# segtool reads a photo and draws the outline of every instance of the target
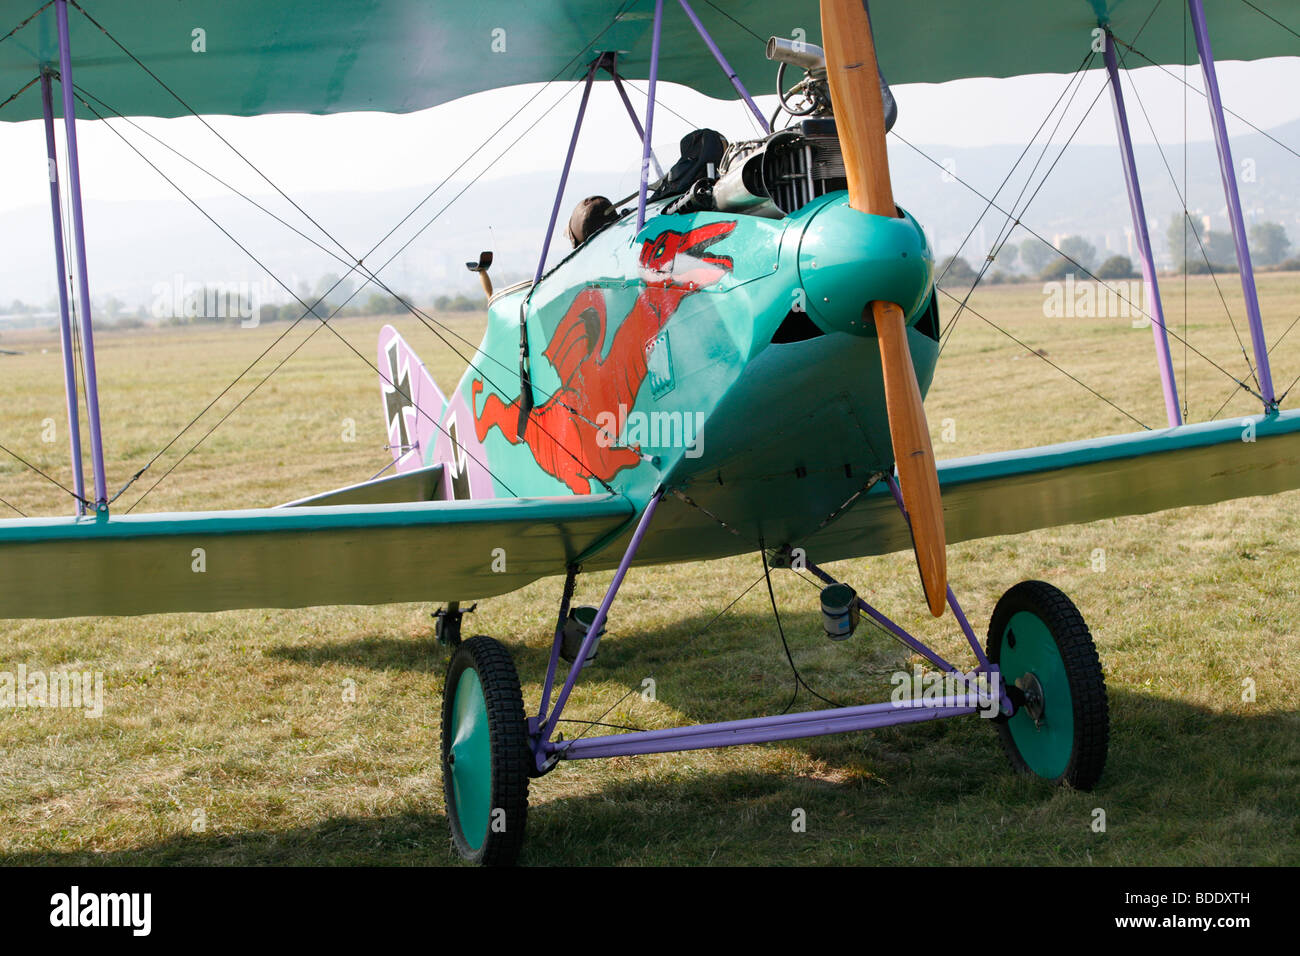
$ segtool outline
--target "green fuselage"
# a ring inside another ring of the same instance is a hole
[[[698,507],[671,496],[658,511],[654,531],[638,553],[638,563],[721,556],[752,550],[761,537],[771,547],[806,542],[847,500],[893,463],[877,343],[867,307],[872,300],[895,301],[907,314],[911,351],[922,394],[929,388],[938,353],[932,255],[923,232],[910,216],[888,219],[856,212],[841,192],[822,197],[782,220],[713,212],[661,216],[653,205],[641,231],[630,214],[593,237],[547,274],[537,287],[508,290],[493,297],[485,340],[457,390],[471,406],[496,495],[529,496],[615,491],[642,505],[660,484],[679,491]],[[519,360],[521,306],[525,309],[534,403],[522,440],[518,432]],[[612,556],[604,552],[588,566],[606,565]]]

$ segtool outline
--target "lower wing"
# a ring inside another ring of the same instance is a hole
[[[557,572],[622,530],[637,513],[632,503],[621,495],[309,505],[256,510],[70,518],[34,518],[0,522],[0,618],[105,615],[469,599],[501,594]]]
[[[1255,416],[944,461],[938,464],[947,540],[953,542],[1234,499],[1273,494],[1300,488],[1300,409],[1267,416]],[[807,542],[809,558],[816,561],[894,552],[912,547],[889,490],[880,482],[845,515]]]

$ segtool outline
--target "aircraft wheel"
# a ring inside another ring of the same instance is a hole
[[[1081,790],[1090,790],[1102,775],[1107,753],[1109,726],[1107,692],[1098,654],[1086,623],[1072,601],[1059,589],[1040,581],[1024,581],[1010,588],[998,602],[989,625],[987,657],[999,665],[1004,685],[1017,708],[1013,716],[996,720],[1001,743],[1015,769]]]
[[[441,758],[446,810],[454,848],[465,860],[486,865],[510,865],[516,860],[523,840],[526,823],[529,773],[533,758],[529,744],[520,683],[510,654],[503,644],[487,636],[475,636],[459,645],[450,659],[443,694]]]

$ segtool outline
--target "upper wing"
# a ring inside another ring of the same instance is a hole
[[[563,572],[567,565],[626,526],[636,513],[627,497],[602,494],[585,496],[309,506],[221,512],[5,520],[0,527],[0,618],[138,614],[160,612],[470,599],[504,593],[544,576]]]
[[[938,466],[948,541],[953,542],[1038,529],[1300,489],[1300,409],[1269,416],[1256,416],[943,461]],[[852,509],[809,542],[809,552],[817,561],[909,549],[910,539],[887,487],[879,483]]]
[[[433,0],[83,0],[69,7],[74,80],[86,93],[102,98],[101,112],[156,116],[199,114],[251,115],[280,112],[415,111],[489,88],[580,77],[598,51],[617,51],[621,75],[643,79],[649,71],[652,0],[477,0],[471,4]],[[1116,35],[1159,64],[1195,62],[1195,45],[1184,43],[1183,2],[1144,0],[871,0],[881,68],[891,83],[938,82],[965,77],[1075,71],[1093,42],[1092,32],[1104,19]],[[802,28],[813,43],[820,37],[818,0],[711,0],[695,10],[750,89],[768,89],[773,70],[764,53],[765,38]],[[1294,38],[1268,19],[1297,22],[1283,0],[1207,0],[1207,15],[1218,59],[1247,59],[1295,54]],[[54,5],[41,0],[0,0],[0,101],[32,80],[43,64],[58,63]],[[737,96],[679,7],[666,3],[660,79],[685,84],[716,98]],[[29,91],[0,111],[0,121],[40,118],[40,93]]]

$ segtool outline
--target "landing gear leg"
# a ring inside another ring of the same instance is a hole
[[[439,644],[455,648],[461,644],[461,628],[463,615],[472,612],[476,609],[476,603],[462,611],[458,602],[453,601],[448,603],[447,607],[439,609],[432,614],[435,620],[435,635]]]

